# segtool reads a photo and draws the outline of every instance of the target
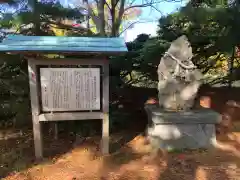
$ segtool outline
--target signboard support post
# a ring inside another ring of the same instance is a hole
[[[54,139],[57,140],[58,140],[58,123],[56,121],[54,124]]]
[[[108,154],[109,152],[109,64],[108,60],[106,60],[103,66],[103,94],[102,98],[103,106],[103,112],[104,114],[102,122],[102,153],[104,154]]]
[[[42,139],[41,128],[41,124],[39,120],[40,109],[39,106],[39,95],[37,87],[37,79],[38,73],[37,75],[36,65],[34,64],[29,60],[28,61],[28,72],[29,76],[30,94],[31,99],[32,117],[33,129],[34,143],[35,153],[36,159],[41,159],[43,156]]]

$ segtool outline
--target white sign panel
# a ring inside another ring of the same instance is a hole
[[[41,93],[42,97],[42,111],[68,111],[89,110],[100,110],[100,68],[40,68]]]

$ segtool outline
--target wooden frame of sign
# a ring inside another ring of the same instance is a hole
[[[98,119],[102,120],[102,154],[109,154],[109,62],[106,58],[96,59],[54,59],[28,58],[28,66],[32,114],[34,141],[36,159],[43,158],[43,148],[41,128],[41,121],[54,121],[77,120],[85,120]],[[65,66],[77,66],[81,65],[86,66],[85,69],[80,67],[79,70],[75,68],[72,69],[63,67],[57,68],[52,68],[52,66]],[[81,80],[79,82],[79,78],[75,78],[76,74]],[[81,87],[89,88],[85,90]],[[60,77],[60,79],[55,79]]]

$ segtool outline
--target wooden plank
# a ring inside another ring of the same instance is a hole
[[[107,60],[105,60],[105,63],[103,67],[103,94],[102,98],[103,106],[103,110],[104,116],[102,120],[102,153],[104,154],[108,154],[109,152],[109,61]]]
[[[104,113],[108,113],[109,111],[109,60],[106,60],[102,62],[104,63],[103,66],[103,76],[102,80],[103,82],[102,81],[103,91],[102,101],[103,103],[103,111]]]
[[[62,113],[48,113],[40,114],[39,117],[39,121],[58,121],[75,120],[84,120],[103,119],[104,115],[102,112],[71,112],[66,112]]]
[[[29,80],[30,92],[32,111],[34,115],[38,115],[40,111],[39,100],[39,94],[37,84],[37,79],[39,75],[38,76],[36,65],[32,62],[29,60],[28,61],[28,68]]]
[[[39,115],[40,111],[39,102],[39,96],[37,88],[37,82],[36,80],[38,76],[37,72],[36,67],[32,62],[28,60],[28,69],[29,79],[30,93],[31,103],[33,127],[34,143],[35,151],[35,155],[37,159],[41,159],[43,157],[42,138],[41,130],[41,126],[38,115]]]
[[[43,157],[43,149],[42,138],[41,125],[39,120],[37,116],[33,116],[33,127],[34,143],[35,155],[36,159],[42,159]]]
[[[58,123],[56,122],[54,122],[54,139],[57,140],[58,140]]]
[[[109,154],[109,113],[105,113],[103,118],[102,121],[102,154],[104,155]]]

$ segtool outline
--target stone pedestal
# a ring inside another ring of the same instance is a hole
[[[221,115],[213,110],[207,109],[203,109],[191,110],[182,112],[170,111],[166,111],[156,105],[146,105],[145,107],[148,117],[149,125],[147,129],[147,133],[152,145],[160,147],[164,149],[187,149],[208,148],[212,146],[216,141],[215,124],[220,123],[221,119]]]

